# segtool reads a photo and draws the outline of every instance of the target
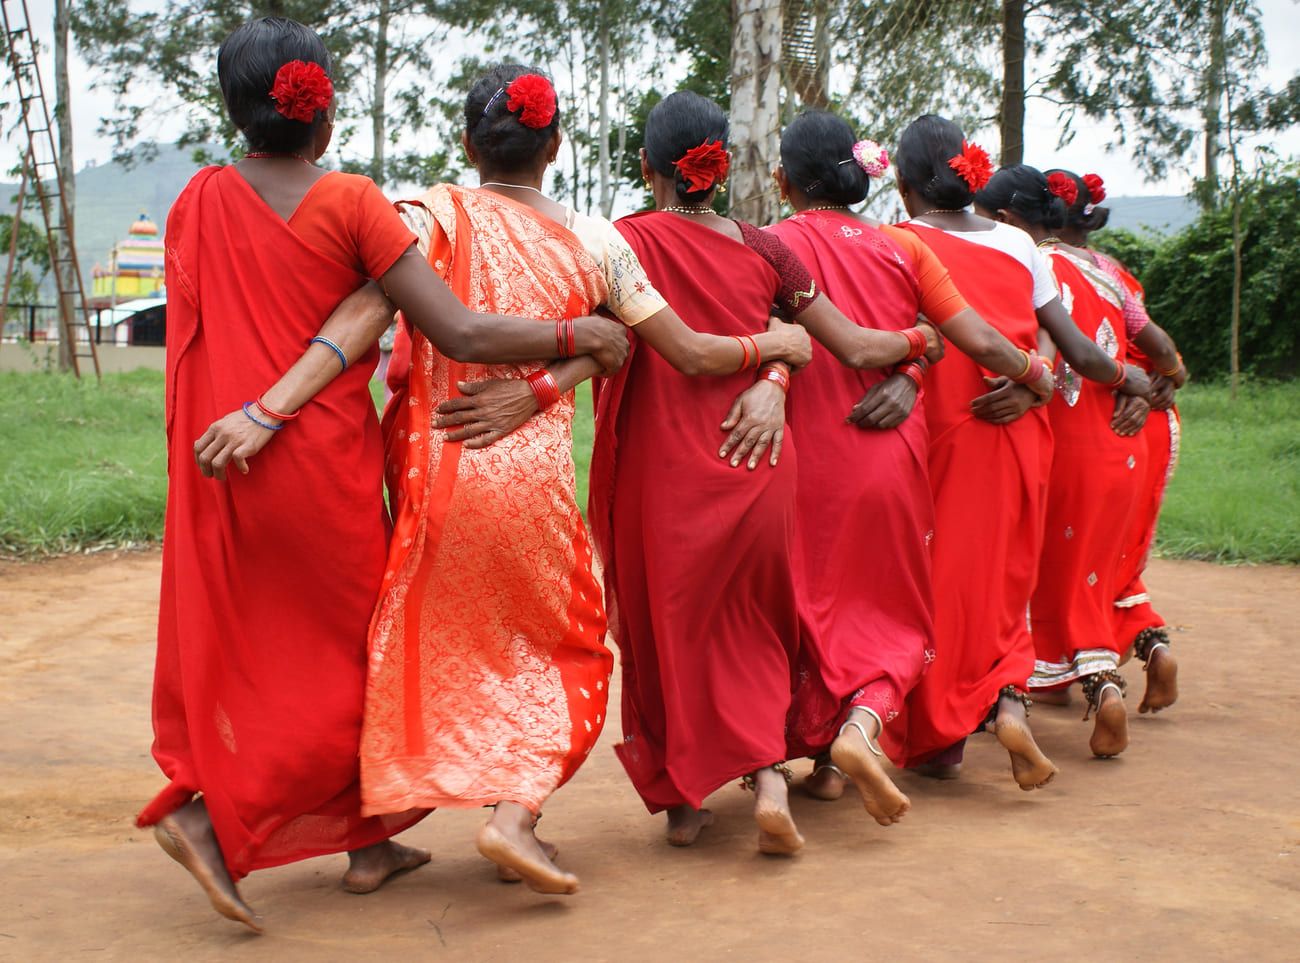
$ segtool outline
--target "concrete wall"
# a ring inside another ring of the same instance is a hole
[[[97,347],[102,373],[119,373],[140,369],[165,370],[165,351],[164,347],[122,346],[102,344]],[[0,343],[0,371],[13,371],[28,372],[57,369],[57,344],[51,343],[24,344],[14,343]],[[82,375],[93,374],[90,359],[81,359]]]

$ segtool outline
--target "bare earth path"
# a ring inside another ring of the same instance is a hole
[[[1152,566],[1150,585],[1171,623],[1182,670],[1180,704],[1158,717],[1137,717],[1141,667],[1129,665],[1132,747],[1117,761],[1092,761],[1081,707],[1035,709],[1034,730],[1062,773],[1047,791],[1021,793],[991,735],[974,739],[962,780],[945,784],[900,776],[914,809],[901,825],[883,830],[866,817],[852,791],[830,805],[795,794],[796,815],[809,846],[793,861],[756,856],[746,795],[727,787],[711,803],[719,819],[692,850],[664,846],[661,822],[645,815],[611,753],[615,725],[583,771],[551,804],[541,828],[584,884],[576,898],[547,898],[499,883],[472,847],[480,811],[436,813],[404,838],[434,851],[433,863],[370,897],[349,896],[337,887],[345,859],[332,857],[254,875],[243,893],[265,916],[268,935],[258,938],[213,915],[195,886],[130,819],[161,782],[149,754],[149,694],[159,559],[153,552],[20,565],[0,563],[0,959],[153,959],[345,960],[633,960],[942,958],[1189,959],[1296,959],[1300,954],[1300,570],[1161,562]]]

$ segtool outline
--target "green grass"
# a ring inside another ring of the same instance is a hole
[[[37,555],[130,545],[159,539],[162,530],[166,489],[166,461],[163,419],[163,373],[140,370],[131,374],[105,376],[101,386],[92,378],[79,381],[68,375],[33,373],[0,373],[0,554]]]
[[[0,374],[0,555],[33,556],[157,541],[161,533],[166,489],[162,417],[162,373],[142,372],[105,376],[102,385],[47,373]],[[1194,384],[1179,395],[1184,425],[1181,463],[1170,487],[1159,529],[1158,551],[1162,556],[1228,561],[1300,563],[1300,382],[1273,385],[1246,385],[1236,403],[1230,401],[1227,386]],[[586,506],[588,470],[593,433],[590,391],[581,389],[574,435],[580,506]]]
[[[1229,562],[1269,562],[1300,563],[1300,381],[1269,385],[1246,384],[1234,403],[1225,384],[1192,385],[1178,394],[1183,427],[1180,463],[1168,490],[1159,526],[1157,549],[1162,556]]]

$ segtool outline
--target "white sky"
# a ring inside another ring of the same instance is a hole
[[[1056,149],[1058,130],[1055,107],[1040,101],[1030,101],[1026,111],[1026,161],[1041,168],[1062,166],[1079,171],[1095,171],[1104,177],[1111,195],[1185,194],[1201,164],[1199,144],[1166,179],[1148,183],[1124,151],[1113,152],[1106,149],[1113,136],[1108,124],[1076,123],[1077,135],[1064,152]],[[94,74],[74,53],[71,71],[76,164],[79,169],[90,160],[101,164],[111,158],[112,143],[98,133],[99,118],[113,111],[113,101],[109,91],[93,89]],[[1280,87],[1300,66],[1300,20],[1297,0],[1260,0],[1270,63],[1261,80],[1273,87]],[[52,38],[53,0],[27,0],[38,36],[47,46]],[[175,136],[181,127],[178,120],[161,115],[150,124],[147,135],[163,141]],[[1269,142],[1282,155],[1300,155],[1300,130],[1293,129]],[[19,153],[17,142],[12,138],[0,145],[0,162],[5,170],[17,164]],[[997,131],[981,131],[978,138],[996,155]],[[44,58],[42,69],[49,96],[53,96],[50,59]],[[0,119],[0,129],[9,130],[17,119],[12,110]],[[146,87],[137,87],[133,96],[145,99],[151,94]],[[1027,74],[1031,83],[1037,72],[1031,61]]]

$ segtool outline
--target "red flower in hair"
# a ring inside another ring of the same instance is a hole
[[[283,64],[277,72],[274,83],[269,95],[274,102],[276,111],[290,119],[305,123],[313,122],[316,112],[328,109],[334,94],[332,80],[318,63],[295,60]]]
[[[1072,208],[1078,199],[1078,186],[1072,177],[1060,171],[1056,171],[1047,176],[1048,187],[1051,193],[1062,199],[1068,207]]]
[[[1090,203],[1095,205],[1101,203],[1107,197],[1102,178],[1096,174],[1087,174],[1082,177],[1083,181],[1088,190],[1090,198]]]
[[[720,140],[716,140],[690,149],[679,159],[675,162],[675,166],[691,192],[699,191],[708,189],[725,178],[728,172],[730,159]]]
[[[550,125],[557,111],[557,97],[555,89],[549,80],[537,74],[526,74],[517,78],[506,87],[507,98],[507,109],[512,112],[519,112],[519,119],[522,124],[533,129],[541,129]]]
[[[976,192],[982,189],[992,177],[993,169],[988,153],[979,145],[963,141],[963,151],[949,160],[949,166],[966,181],[971,191]]]

